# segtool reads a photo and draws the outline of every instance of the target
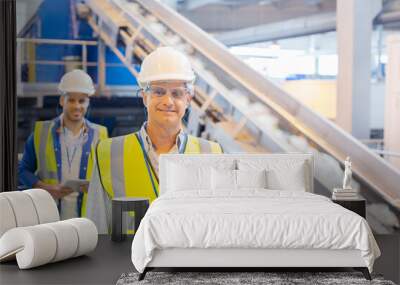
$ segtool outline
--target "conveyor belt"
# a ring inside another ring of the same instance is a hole
[[[389,204],[391,213],[399,217],[400,207],[400,172],[382,158],[371,151],[363,144],[334,124],[311,110],[230,53],[227,48],[201,29],[159,1],[151,0],[128,1],[124,0],[86,0],[86,5],[91,9],[91,13],[87,18],[88,22],[101,39],[108,45],[134,75],[138,74],[132,62],[139,62],[150,52],[158,46],[165,45],[173,46],[189,55],[198,78],[196,85],[196,94],[188,124],[188,130],[197,135],[203,135],[219,141],[226,151],[267,152],[314,152],[316,160],[316,183],[327,191],[341,185],[342,163],[347,156],[351,157],[353,164],[354,185],[370,202],[385,201]]]

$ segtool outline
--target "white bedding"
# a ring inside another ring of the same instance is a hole
[[[326,197],[305,192],[252,189],[238,191],[219,191],[217,198],[215,193],[208,194],[204,191],[187,191],[166,193],[153,202],[141,223],[132,244],[132,261],[136,269],[141,273],[152,258],[155,249],[175,248],[269,248],[280,249],[284,248],[295,249],[358,249],[371,273],[374,261],[380,255],[380,251],[365,219],[354,213],[332,202]]]

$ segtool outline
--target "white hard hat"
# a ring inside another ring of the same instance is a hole
[[[58,89],[61,94],[76,92],[87,94],[90,96],[95,93],[95,89],[91,77],[85,72],[82,70],[76,69],[67,73],[62,77],[60,82],[58,86]]]
[[[191,65],[188,59],[185,55],[178,51],[170,47],[159,47],[145,58],[142,63],[140,73],[138,77],[139,86],[143,87],[147,84],[151,82],[158,81],[178,81],[193,82],[195,78],[195,75],[191,67]]]

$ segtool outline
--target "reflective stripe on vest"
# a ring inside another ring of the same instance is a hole
[[[42,122],[38,122],[35,124],[34,135],[34,143],[36,155],[37,163],[37,171],[36,173],[40,180],[48,184],[54,185],[59,183],[59,180],[57,170],[57,164],[53,146],[53,137],[51,131],[53,125],[53,121],[44,121]]]
[[[86,178],[84,179],[90,180],[92,175],[93,167],[93,163],[95,160],[95,148],[97,144],[100,140],[107,139],[108,137],[108,132],[106,127],[89,123],[92,128],[96,130],[94,133],[93,139],[92,141],[86,168]],[[86,193],[81,194],[79,197],[78,204],[78,210],[80,207],[81,215],[79,216],[86,217],[86,213],[87,195]]]
[[[138,140],[134,133],[128,135],[114,138],[101,141],[98,146],[97,153],[100,179],[103,187],[110,198],[119,197],[143,197],[147,198],[152,202],[158,195],[158,182],[153,170],[150,171],[156,184],[157,192],[157,196],[154,192],[146,165],[142,149]],[[188,135],[184,152],[186,154],[217,153],[223,153],[219,144],[199,138]]]
[[[60,123],[58,118],[52,121],[42,121],[36,122],[34,130],[34,145],[37,162],[37,169],[36,174],[41,181],[53,185],[59,184],[61,179],[61,153],[59,141],[59,137],[55,130],[59,127]],[[99,139],[103,139],[108,137],[106,128],[102,126],[87,122],[90,134],[86,147],[83,147],[79,173],[80,179],[90,179],[92,174],[94,157],[94,148]],[[86,215],[86,205],[87,195],[81,193],[78,197],[78,204],[77,206],[78,216],[82,216]]]
[[[129,135],[122,136],[101,141],[98,146],[97,150],[99,170],[100,177],[103,187],[111,198],[116,197],[144,197],[149,198],[151,202],[157,197],[153,190],[140,144],[134,133]],[[158,184],[153,171],[151,169],[151,173],[156,183],[156,187],[158,190]]]
[[[221,146],[217,143],[200,138],[195,137],[189,135],[184,153],[187,154],[201,154],[212,153],[217,154],[222,152]]]

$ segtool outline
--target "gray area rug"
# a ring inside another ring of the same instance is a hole
[[[168,284],[211,284],[215,285],[220,284],[226,285],[235,284],[282,284],[286,285],[303,284],[326,284],[331,285],[359,284],[396,285],[392,281],[384,280],[382,276],[376,275],[372,275],[373,281],[366,280],[360,272],[148,272],[144,280],[138,281],[139,273],[130,273],[122,274],[116,285],[147,284],[155,284],[159,285]]]

